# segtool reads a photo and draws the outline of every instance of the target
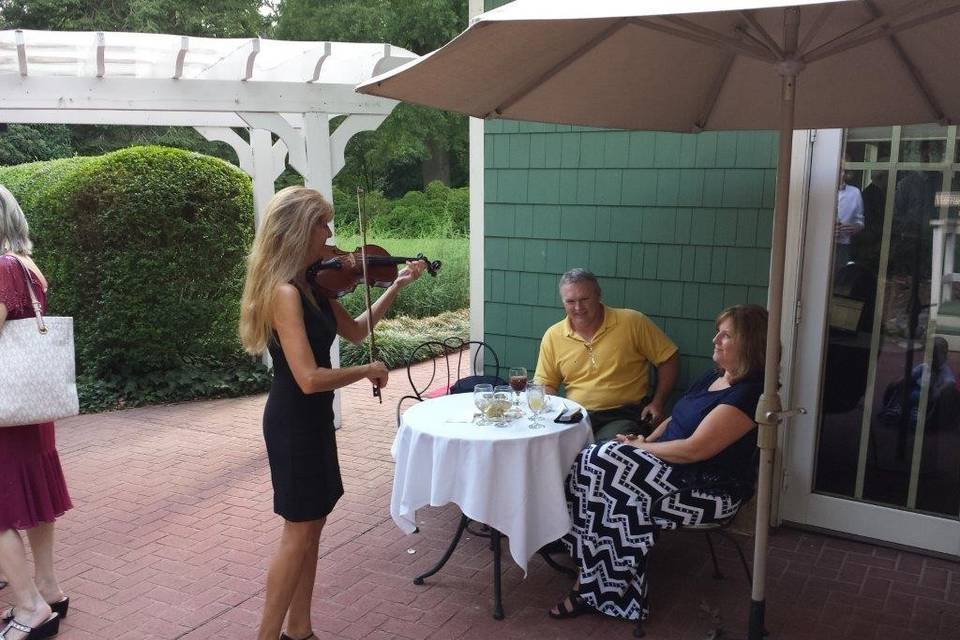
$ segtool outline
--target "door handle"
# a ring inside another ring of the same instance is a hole
[[[807,410],[802,407],[796,407],[798,408],[784,410],[777,412],[772,411],[767,413],[765,417],[769,420],[774,419],[778,422],[782,422],[783,419],[799,415],[807,415]]]

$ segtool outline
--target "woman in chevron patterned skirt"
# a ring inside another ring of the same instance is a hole
[[[739,305],[724,310],[716,320],[717,332],[713,340],[715,367],[699,378],[677,402],[670,416],[647,437],[618,435],[616,440],[588,447],[579,454],[567,479],[566,493],[573,526],[563,540],[579,566],[579,576],[573,591],[548,613],[558,619],[596,612],[637,621],[648,617],[646,555],[654,543],[654,530],[725,519],[735,512],[745,495],[716,495],[694,491],[668,496],[652,514],[661,497],[683,487],[737,480],[752,485],[756,470],[751,467],[755,442],[754,413],[762,391],[767,311],[758,305]]]

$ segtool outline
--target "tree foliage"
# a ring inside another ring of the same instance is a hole
[[[359,184],[370,190],[379,189],[392,196],[399,196],[413,189],[420,189],[434,179],[455,185],[465,185],[468,176],[467,117],[414,105],[400,104],[377,131],[358,134],[347,147],[348,164],[338,178],[338,184],[348,190]],[[275,36],[280,39],[370,42],[387,42],[423,54],[440,47],[459,33],[467,25],[467,0],[283,0],[279,5]]]
[[[269,21],[260,13],[260,8],[269,6],[267,0],[0,0],[0,16],[4,28],[38,29],[76,31],[117,31],[159,33],[172,33],[182,35],[212,37],[234,37],[253,36],[264,33]]]
[[[65,125],[31,125],[11,124],[6,131],[0,137],[0,165],[12,165],[36,161],[67,157],[73,155],[73,150],[70,131]]]

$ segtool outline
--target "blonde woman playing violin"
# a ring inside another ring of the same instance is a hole
[[[264,610],[258,636],[262,640],[313,638],[310,609],[316,569],[319,540],[326,518],[343,493],[333,420],[334,390],[365,378],[381,386],[386,384],[389,372],[382,362],[343,368],[332,368],[329,352],[336,335],[357,343],[368,334],[367,312],[353,319],[336,299],[315,298],[305,280],[307,266],[333,256],[334,248],[328,245],[333,209],[320,193],[304,187],[289,187],[277,193],[269,203],[248,259],[246,279],[241,303],[240,336],[245,349],[253,355],[268,350],[274,363],[274,380],[264,410],[263,427],[274,493],[274,511],[284,519],[280,542],[269,567]],[[417,279],[425,266],[411,263],[370,308],[371,327],[385,314],[400,289]],[[286,617],[288,633],[280,634]]]

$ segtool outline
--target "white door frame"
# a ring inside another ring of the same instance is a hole
[[[795,295],[784,300],[799,300],[799,307],[784,312],[784,353],[791,356],[784,364],[784,385],[791,391],[787,406],[803,406],[808,412],[791,419],[781,434],[783,455],[778,521],[800,524],[952,555],[960,555],[960,525],[957,521],[864,502],[812,493],[819,419],[820,387],[825,344],[837,179],[839,174],[843,130],[817,130],[814,143],[797,131],[793,165],[809,177],[795,173],[792,187],[807,183],[806,193],[791,193],[797,205],[791,207],[791,232],[796,234],[788,245],[786,277],[788,285],[793,284]],[[809,157],[808,170],[800,169]]]

